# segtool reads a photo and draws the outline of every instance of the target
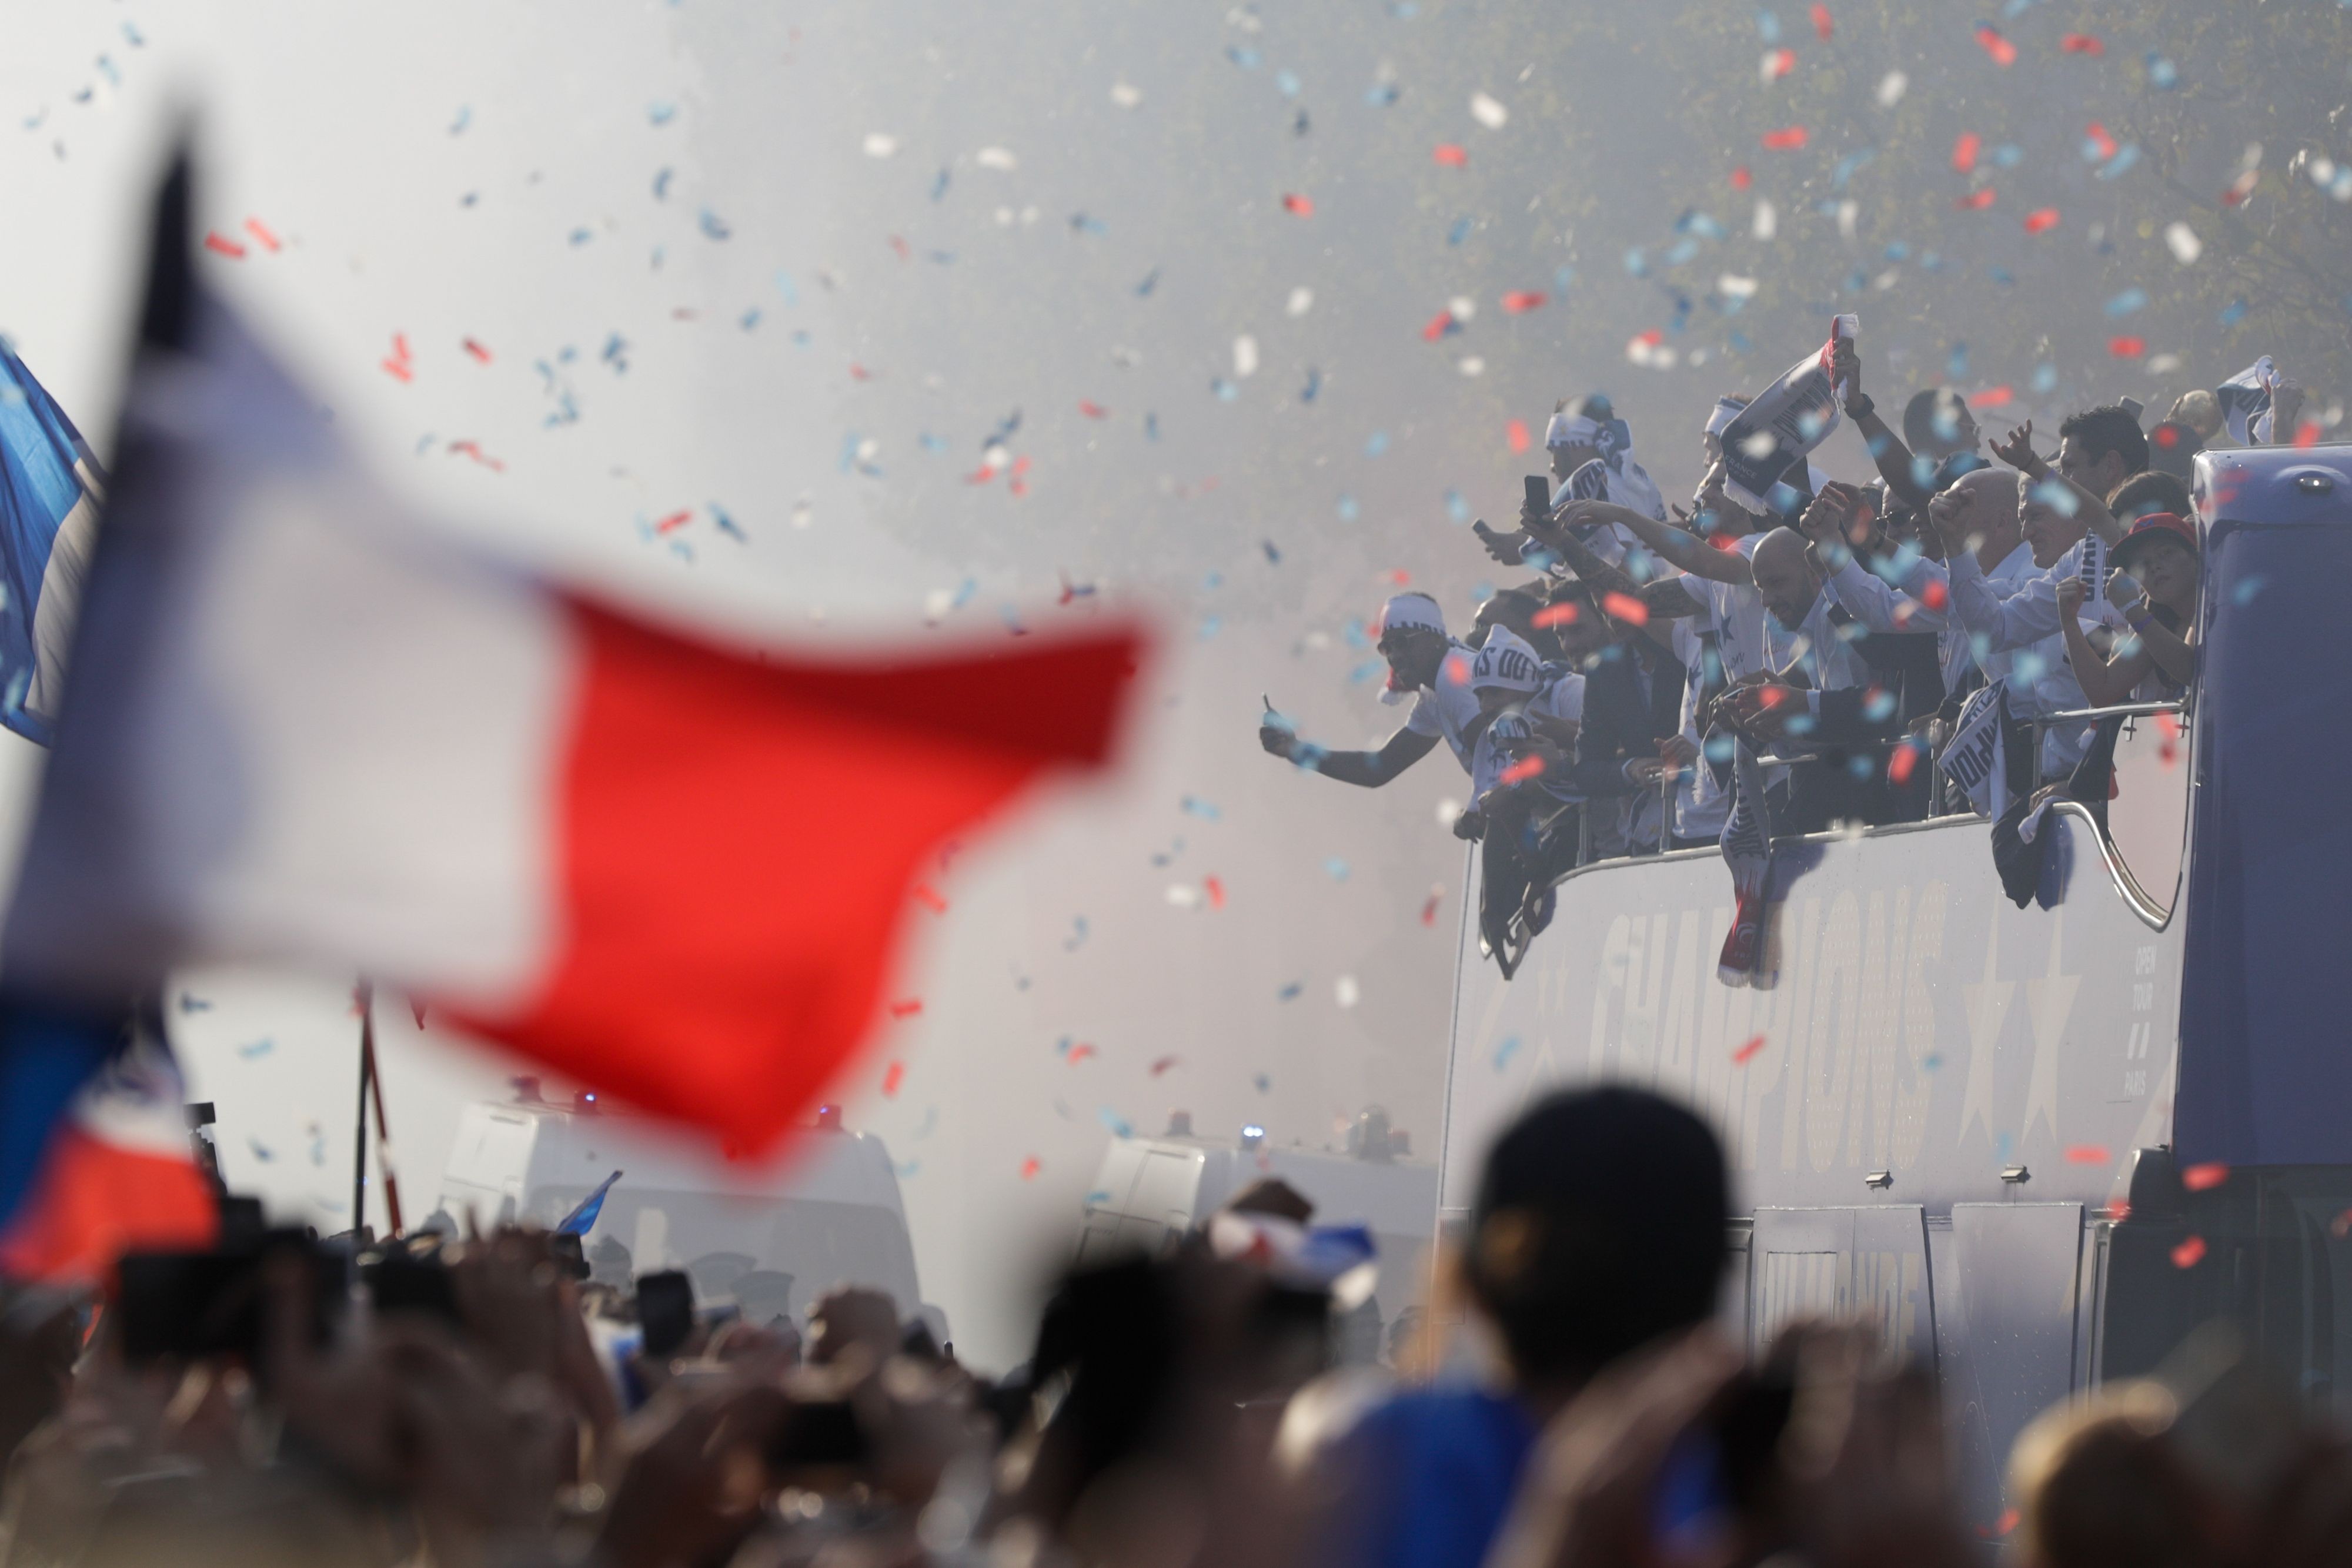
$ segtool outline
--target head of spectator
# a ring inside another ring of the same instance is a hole
[[[1718,455],[1703,476],[1694,497],[1696,513],[1693,521],[1700,536],[1711,539],[1737,539],[1756,532],[1768,526],[1768,519],[1747,509],[1730,497],[1726,488],[1727,470]]]
[[[1975,549],[1979,562],[1989,570],[2011,552],[2020,541],[2020,486],[2014,470],[1988,468],[1972,471],[1933,497],[1926,509],[1948,549],[1964,547]]]
[[[2192,476],[2194,456],[2205,447],[2203,438],[2190,426],[2181,422],[2167,420],[2147,432],[2150,449],[2150,472],[2160,471],[2186,480]]]
[[[2178,1413],[2173,1395],[2151,1380],[2112,1385],[2084,1400],[2057,1406],[2029,1426],[2012,1450],[2011,1495],[2020,1500],[2013,1550],[2022,1568],[2197,1568],[2223,1560],[2214,1500],[2168,1436]]]
[[[1722,433],[1745,408],[1751,400],[1744,395],[1729,394],[1718,398],[1703,430],[1703,449],[1706,462],[1711,465],[1720,462],[1723,455]]]
[[[2055,465],[2065,477],[2104,500],[2125,480],[2148,468],[2148,443],[2135,414],[2117,403],[2080,411],[2066,417],[2059,426],[2060,444]]]
[[[1296,1188],[1279,1177],[1264,1176],[1247,1185],[1226,1203],[1225,1207],[1233,1212],[1271,1215],[1303,1227],[1310,1221],[1315,1211],[1314,1204]]]
[[[1431,688],[1451,644],[1438,602],[1427,593],[1409,592],[1392,596],[1382,608],[1376,632],[1376,646],[1391,669],[1391,685],[1400,692]]]
[[[1580,669],[1588,666],[1619,641],[1616,629],[1605,615],[1587,585],[1572,580],[1559,585],[1551,592],[1549,604],[1539,617],[1560,647],[1567,661]]]
[[[1675,1103],[1637,1088],[1609,1086],[1558,1092],[1529,1108],[1500,1136],[1487,1155],[1474,1203],[1465,1272],[1473,1301],[1499,1333],[1514,1380],[1523,1393],[1537,1398],[1570,1393],[1601,1368],[1647,1343],[1706,1321],[1712,1313],[1726,1259],[1727,1177],[1721,1145],[1701,1119]]]
[[[1532,695],[1542,684],[1541,665],[1532,648],[1507,627],[1495,626],[1473,664],[1469,685],[1482,712],[1490,716]]]
[[[2031,550],[2035,566],[2045,570],[2053,566],[2083,538],[2089,520],[2081,511],[2073,493],[2055,484],[2038,484],[2022,491],[2018,507],[2021,536]]]
[[[2178,514],[2157,512],[2139,517],[2112,553],[2113,565],[2140,584],[2159,613],[2167,613],[2176,632],[2194,622],[2201,578],[2201,559],[2195,525]]]
[[[2193,506],[2187,483],[2175,475],[2152,468],[2126,479],[2106,499],[2110,512],[2126,528],[2141,517],[2161,512],[2183,517],[2193,515]]]
[[[1597,393],[1559,402],[1547,430],[1546,441],[1554,476],[1565,479],[1588,462],[1630,449],[1630,435],[1623,422],[1616,416],[1612,401],[1604,394]]]
[[[1938,463],[1956,455],[1977,453],[1981,441],[1979,430],[1962,396],[1948,388],[1933,388],[1916,393],[1905,406],[1903,420],[1904,438],[1915,455]]]
[[[1536,620],[1545,607],[1548,584],[1538,581],[1500,589],[1480,604],[1470,637],[1465,640],[1473,647],[1482,647],[1495,628],[1506,628],[1525,642],[1542,660],[1559,656],[1556,643],[1548,630],[1536,624]]]
[[[899,1348],[902,1330],[891,1298],[877,1290],[842,1285],[827,1291],[815,1301],[810,1315],[809,1361],[819,1365],[834,1364],[855,1348],[862,1349],[877,1366]]]
[[[1808,552],[1806,538],[1793,528],[1776,528],[1760,540],[1750,561],[1755,586],[1768,611],[1785,629],[1795,630],[1810,616],[1822,582]]]
[[[2185,425],[2195,432],[2200,443],[2210,443],[2224,426],[2224,414],[2215,392],[2200,389],[2182,394],[2175,402],[2167,416],[2167,422]]]

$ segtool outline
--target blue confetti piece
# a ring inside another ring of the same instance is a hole
[[[1073,232],[1095,235],[1108,234],[1107,226],[1083,211],[1072,214],[1067,223]]]
[[[2136,165],[2141,154],[2138,143],[2126,143],[2113,158],[2096,171],[2096,177],[2103,180],[2114,180]]]
[[[1271,539],[1262,541],[1262,549],[1267,561],[1271,564],[1279,565],[1282,559],[1281,552]]]
[[[701,231],[706,236],[715,240],[723,241],[731,238],[731,228],[711,209],[705,207],[700,211],[698,221]]]
[[[2248,313],[2248,303],[2242,298],[2233,298],[2217,316],[2218,324],[2226,327],[2234,325]]]
[[[1301,90],[1303,85],[1298,76],[1286,68],[1278,72],[1275,79],[1277,89],[1284,98],[1296,98]]]
[[[2257,574],[2244,578],[2232,587],[2231,597],[2232,604],[2242,607],[2250,603],[2256,598],[2265,586],[2265,580]]]
[[[1375,658],[1360,663],[1350,670],[1348,678],[1351,684],[1360,684],[1384,676],[1389,670],[1385,659]]]
[[[927,1140],[936,1130],[939,1118],[939,1107],[935,1104],[927,1108],[925,1119],[912,1135],[917,1140]]]
[[[1335,856],[1325,861],[1323,870],[1336,882],[1346,882],[1351,874],[1351,867],[1345,859]]]
[[[1401,90],[1394,83],[1376,82],[1365,92],[1365,101],[1370,107],[1381,108],[1394,104],[1401,95]]]
[[[1519,1050],[1520,1040],[1517,1035],[1510,1035],[1500,1041],[1493,1057],[1493,1068],[1497,1072],[1503,1071],[1511,1058]]]
[[[936,203],[942,200],[950,187],[951,172],[948,167],[943,166],[937,172],[929,194],[931,200]]]
[[[1255,49],[1236,44],[1228,46],[1225,52],[1228,58],[1244,69],[1256,69],[1263,62],[1263,56]]]
[[[453,122],[448,128],[447,134],[454,136],[463,134],[470,124],[471,115],[470,106],[461,106]],[[131,40],[136,47],[140,42],[135,35],[131,35]],[[125,26],[126,35],[131,34],[127,22]]]
[[[143,36],[131,22],[125,20],[121,24],[122,34],[131,47],[143,47],[145,43]]]
[[[178,1000],[179,1010],[184,1015],[210,1010],[213,1005],[209,1000],[184,991]]]
[[[1876,155],[1875,148],[1865,148],[1848,154],[1834,166],[1832,182],[1833,189],[1843,189],[1851,176],[1874,161]]]
[[[1203,617],[1198,631],[1198,641],[1204,642],[1213,640],[1222,630],[1222,617],[1213,614]]]
[[[1357,520],[1360,515],[1360,505],[1352,495],[1343,495],[1337,499],[1336,511],[1339,517],[1342,522],[1352,522]]]
[[[1778,43],[1781,36],[1780,21],[1773,11],[1767,9],[1757,12],[1757,25],[1759,40],[1768,45]]]
[[[1086,1196],[1085,1203],[1089,1207],[1108,1205],[1111,1200],[1112,1195],[1108,1189],[1095,1189]]]
[[[2134,313],[2147,306],[2150,298],[2144,288],[2133,286],[2120,292],[2106,301],[2104,307],[2105,314],[2110,318],[2121,318]]]
[[[568,242],[572,246],[577,247],[590,243],[593,236],[592,231],[585,227],[578,227],[572,231],[568,237]]]
[[[648,113],[651,123],[657,127],[667,124],[675,116],[677,112],[676,106],[666,102],[656,102],[649,107]]]
[[[1181,800],[1181,808],[1186,813],[1213,823],[1222,821],[1222,810],[1213,803],[1198,797],[1187,794]]]
[[[1553,278],[1556,288],[1564,292],[1573,284],[1577,276],[1574,266],[1564,264],[1556,269]]]
[[[1149,298],[1155,289],[1160,277],[1160,268],[1155,267],[1134,286],[1134,293],[1139,298]]]
[[[616,373],[625,374],[628,369],[627,357],[629,343],[616,332],[610,335],[600,354],[602,361],[611,366]]]
[[[275,1050],[274,1039],[265,1038],[236,1047],[237,1055],[242,1059],[251,1061],[271,1052]]]
[[[1097,1115],[1102,1124],[1117,1137],[1123,1139],[1130,1138],[1133,1134],[1132,1124],[1119,1115],[1110,1107],[1106,1105],[1098,1108]]]
[[[657,172],[652,185],[652,193],[656,200],[660,201],[666,200],[669,185],[673,177],[673,171],[669,168],[666,167]]]
[[[757,307],[747,308],[739,318],[739,328],[747,332],[755,329],[762,319],[762,311]]]
[[[2054,364],[2046,361],[2036,365],[2032,372],[2030,383],[2031,389],[2035,394],[2048,394],[2057,387],[2058,376]]]
[[[715,525],[719,530],[740,542],[748,543],[748,537],[740,528],[724,509],[715,503],[706,503]]]
[[[2010,287],[2014,285],[2016,281],[2015,275],[2007,267],[1996,265],[1989,267],[1989,275],[1993,282],[2002,287]]]
[[[2145,57],[2149,86],[2161,89],[2170,89],[2178,85],[2179,72],[2176,63],[2168,57],[2151,52]]]
[[[1447,228],[1446,242],[1449,246],[1459,246],[1472,231],[1473,222],[1468,216],[1459,216]]]
[[[1156,442],[1160,434],[1156,413],[1146,413],[1144,427],[1147,439]]]
[[[1448,517],[1453,522],[1459,523],[1469,521],[1471,515],[1471,508],[1465,497],[1456,490],[1449,489],[1445,495],[1445,505]]]
[[[968,576],[959,586],[950,602],[950,610],[961,610],[976,596],[979,586],[975,578]]]
[[[1303,984],[1299,982],[1291,982],[1282,987],[1277,992],[1277,999],[1286,1002],[1297,998],[1303,992]]]
[[[257,1139],[248,1135],[247,1142],[253,1156],[261,1163],[272,1163],[276,1157],[275,1152],[260,1143]]]
[[[1211,389],[1213,394],[1221,401],[1233,401],[1237,398],[1239,391],[1237,383],[1222,377],[1213,379]]]
[[[935,454],[946,453],[950,445],[946,438],[927,432],[919,434],[918,438],[918,444],[925,451]]]
[[[1996,166],[2004,169],[2012,169],[2020,165],[2023,160],[2024,151],[2019,144],[2004,143],[1994,148],[1989,157]]]
[[[1318,368],[1310,367],[1299,395],[1302,402],[1313,403],[1319,391],[1321,377]]]
[[[1629,275],[1636,278],[1648,277],[1649,267],[1644,249],[1637,246],[1629,249],[1624,256],[1624,268]]]
[[[787,306],[797,306],[800,298],[797,287],[789,272],[779,268],[773,275],[774,286],[784,299]]]
[[[1364,450],[1366,457],[1376,457],[1385,455],[1391,447],[1391,438],[1385,431],[1376,431],[1366,441]]]
[[[1947,364],[1947,377],[1954,381],[1965,380],[1969,373],[1969,359],[1968,347],[1965,342],[1955,342],[1948,351]]]
[[[900,1179],[912,1179],[921,1169],[920,1160],[911,1160],[896,1166],[897,1174]]]

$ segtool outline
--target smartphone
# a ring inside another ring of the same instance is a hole
[[[771,1437],[764,1454],[769,1467],[775,1470],[862,1464],[869,1456],[869,1447],[851,1405],[845,1401],[795,1402]]]
[[[122,1256],[116,1275],[115,1306],[125,1358],[134,1363],[234,1355],[258,1368],[264,1331],[262,1260],[283,1251],[302,1260],[310,1279],[314,1343],[326,1343],[341,1315],[346,1298],[346,1260],[322,1248],[307,1231],[282,1229],[267,1232],[251,1241],[208,1251],[132,1252]]]
[[[1547,476],[1530,475],[1523,478],[1526,505],[1538,512],[1548,513],[1551,506],[1551,485]]]
[[[671,1356],[686,1344],[695,1325],[695,1300],[690,1278],[681,1270],[667,1270],[641,1276],[637,1281],[636,1299],[637,1316],[642,1329],[645,1353],[651,1357]]]
[[[402,1253],[392,1253],[362,1270],[373,1309],[380,1313],[401,1312],[423,1313],[456,1325],[461,1321],[448,1270],[438,1261],[415,1258]]]

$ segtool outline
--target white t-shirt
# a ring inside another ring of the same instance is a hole
[[[1524,749],[1537,741],[1538,733],[1528,719],[1539,717],[1580,724],[1586,679],[1580,673],[1567,672],[1530,695],[1517,710],[1499,713],[1481,734],[1475,747],[1471,768],[1473,802],[1481,800]],[[1563,780],[1546,779],[1548,791],[1565,800],[1580,798]]]
[[[1475,652],[1455,641],[1441,663],[1433,686],[1420,693],[1405,722],[1405,728],[1418,735],[1444,737],[1466,772],[1473,768],[1473,744],[1465,736],[1481,711],[1469,684]]]
[[[1704,609],[1706,624],[1697,629],[1714,633],[1726,683],[1732,683],[1756,671],[1777,668],[1775,640],[1760,594],[1753,586],[1722,582],[1685,573],[1677,580],[1688,596]],[[1751,560],[1764,535],[1755,531],[1733,541],[1740,555]]]

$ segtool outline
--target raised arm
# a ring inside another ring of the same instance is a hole
[[[1328,751],[1298,737],[1294,732],[1277,724],[1261,725],[1260,741],[1267,751],[1339,781],[1368,788],[1381,788],[1428,754],[1440,737],[1402,727],[1377,750]]]
[[[2101,655],[2092,644],[2080,622],[2079,611],[2086,594],[2079,580],[2070,579],[2058,585],[2057,597],[2069,664],[2091,707],[2105,707],[2126,703],[2150,663],[2145,643],[2129,653],[2120,653],[2112,661]]]
[[[2120,542],[2125,529],[2102,499],[2052,467],[2032,448],[2032,425],[2031,421],[2011,431],[2008,440],[1991,444],[1994,455],[2021,473],[2029,498],[2033,489],[2053,480],[2072,494],[2076,509],[2069,515],[2085,517],[2089,531],[2095,532],[2111,547]]]
[[[2116,571],[2110,576],[2110,592],[2118,585],[2129,585],[2129,599],[2116,598],[2112,601],[2122,611],[2131,630],[2157,670],[2173,685],[2185,687],[2189,684],[2196,668],[2196,647],[2182,635],[2154,618],[2145,593],[2126,572]]]
[[[1914,472],[1914,455],[1904,441],[1875,413],[1874,403],[1862,392],[1859,351],[1853,339],[1839,339],[1832,354],[1832,376],[1846,387],[1844,412],[1864,441],[1874,464],[1895,498],[1910,507],[1924,507],[1931,496],[1918,482]]]
[[[1570,500],[1555,516],[1555,522],[1564,530],[1589,524],[1619,524],[1633,533],[1648,549],[1682,571],[1706,580],[1742,586],[1753,586],[1748,559],[1738,552],[1719,549],[1690,532],[1656,520],[1633,509],[1604,502]]]

